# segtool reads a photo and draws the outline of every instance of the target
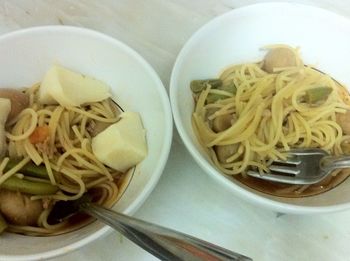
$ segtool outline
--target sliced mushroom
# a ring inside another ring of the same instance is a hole
[[[296,66],[297,64],[297,57],[296,57],[294,52],[290,49],[285,47],[281,47],[279,48],[271,49],[266,55],[263,62],[263,70],[264,70],[269,73],[274,73],[274,69],[277,68],[289,67]]]
[[[218,160],[222,163],[227,163],[227,159],[233,155],[238,151],[239,145],[237,142],[236,144],[224,145],[218,145],[214,147]]]
[[[339,124],[343,131],[346,135],[350,135],[350,111],[345,112],[347,113],[336,113],[336,122]]]
[[[236,118],[233,114],[224,114],[226,115],[221,115],[215,118],[214,119],[212,123],[212,127],[215,132],[220,132],[225,130],[232,126]]]
[[[91,136],[91,137],[95,137],[96,136],[107,128],[113,124],[111,123],[104,122],[92,120],[88,123],[87,130]]]
[[[346,140],[342,142],[341,145],[342,150],[344,154],[350,154],[350,142]]]
[[[31,200],[29,195],[23,194],[19,192],[15,192],[7,190],[1,189],[0,192],[0,211],[8,222],[15,225],[19,225],[23,226],[30,225],[36,225],[39,217],[43,210],[42,200]]]
[[[23,110],[29,106],[29,95],[25,94],[18,90],[10,89],[0,89],[0,98],[5,98],[10,100],[11,102],[11,111],[9,115],[8,114],[8,119],[10,120],[14,118]]]
[[[95,137],[96,136],[103,131],[113,124],[114,123],[100,122],[102,121],[92,120],[90,121],[89,121],[87,126],[87,130],[91,136],[91,137]],[[121,114],[121,110],[118,106],[116,102],[115,102],[110,98],[109,97],[108,101],[113,114],[114,114],[115,117],[117,117]]]

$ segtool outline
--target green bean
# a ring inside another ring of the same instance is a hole
[[[211,88],[214,89],[218,88],[219,87],[222,85],[222,80],[220,79],[208,79],[204,80],[195,80],[191,81],[190,86],[191,89],[193,93],[199,93],[204,90],[207,86],[207,84],[211,85]]]
[[[8,190],[21,192],[34,195],[48,195],[56,193],[58,191],[58,187],[48,183],[34,181],[30,181],[25,179],[21,179],[15,176],[12,176],[3,182],[0,186],[0,188],[8,189]]]
[[[317,87],[315,88],[314,88],[306,90],[306,102],[310,104],[313,104],[327,99],[329,95],[332,91],[333,89],[330,87]]]
[[[8,227],[7,223],[1,214],[0,212],[0,234],[4,232],[4,230]]]
[[[194,94],[198,94],[204,90],[206,88],[208,84],[211,85],[211,88],[214,89],[222,90],[232,94],[236,94],[237,90],[235,85],[233,82],[223,85],[223,83],[221,79],[207,79],[205,80],[193,80],[190,85],[191,90]],[[227,97],[227,96],[219,94],[215,94],[211,93],[207,96],[206,102],[209,103],[213,103],[220,99],[228,98]]]
[[[210,104],[215,102],[218,100],[228,98],[228,96],[221,94],[213,93],[209,93],[206,99],[207,104]],[[232,94],[236,94],[237,89],[233,82],[219,87],[218,89],[221,90],[225,91]]]
[[[206,99],[207,104],[210,104],[215,102],[221,99],[227,98],[228,96],[220,94],[213,93],[209,93]]]
[[[219,88],[221,90],[223,90],[233,94],[236,94],[237,90],[237,89],[234,83],[232,82],[229,83],[224,85]]]
[[[24,165],[20,171],[22,174],[27,175],[33,177],[41,178],[45,179],[49,179],[49,177],[47,173],[46,167],[42,165],[36,166],[33,162],[29,162],[25,166]],[[7,171],[11,169],[17,165],[20,161],[21,160],[15,160],[11,159],[8,163],[5,168],[5,171]]]

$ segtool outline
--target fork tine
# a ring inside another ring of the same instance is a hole
[[[301,160],[296,157],[287,157],[287,159],[285,160],[281,160],[277,159],[272,162],[274,162],[282,164],[286,164],[299,165],[301,162]]]
[[[248,170],[247,173],[247,175],[258,178],[262,178],[264,175],[265,174],[260,174],[259,172],[251,170]]]
[[[276,165],[270,165],[269,168],[272,171],[281,173],[285,173],[289,174],[296,175],[300,174],[300,170],[295,167],[288,166]]]
[[[323,155],[327,155],[329,154],[325,151],[321,149],[314,148],[310,148],[306,149],[303,148],[299,149],[294,149],[285,152],[289,155],[295,156],[302,155],[309,155],[311,154],[316,155],[314,154]]]
[[[259,172],[248,170],[247,174],[250,176],[265,180],[272,181],[281,182],[279,183],[296,184],[300,184],[300,179],[297,179],[296,177],[277,175],[269,173],[265,173],[261,175]]]

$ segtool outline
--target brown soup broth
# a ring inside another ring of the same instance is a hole
[[[87,214],[78,212],[71,216],[67,219],[67,224],[61,229],[56,232],[46,235],[45,236],[53,236],[75,231],[90,224],[96,220],[97,219],[93,218]],[[116,204],[123,195],[125,191],[129,185],[134,175],[135,169],[135,167],[123,174],[115,178],[114,181],[117,185],[119,189],[117,198],[115,200],[112,204],[112,206]],[[91,189],[86,193],[90,193],[94,194],[94,198],[93,201],[98,201],[99,194],[99,190]],[[45,235],[35,235],[38,236],[43,236]]]
[[[293,185],[280,183],[269,181],[264,180],[240,174],[233,176],[236,180],[249,187],[260,192],[271,195],[281,197],[295,198],[312,196],[320,194],[330,190],[334,188],[343,182],[349,177],[350,173],[349,169],[340,172],[336,175],[331,175],[326,178],[320,182],[315,184],[309,185]]]

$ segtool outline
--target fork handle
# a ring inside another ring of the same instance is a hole
[[[350,156],[326,156],[321,159],[320,164],[321,169],[322,169],[325,171],[331,171],[337,169],[349,168],[350,166]]]

